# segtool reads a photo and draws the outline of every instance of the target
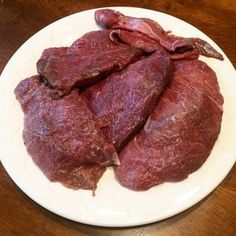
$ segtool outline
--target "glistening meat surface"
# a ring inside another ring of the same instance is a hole
[[[112,72],[121,70],[129,64],[139,59],[142,55],[142,51],[138,49],[125,44],[120,44],[118,45],[112,42],[109,37],[110,31],[108,30],[88,32],[82,37],[74,42],[67,50],[65,47],[59,48],[46,49],[37,63],[37,72],[44,77],[48,84],[54,89],[57,96],[62,96],[70,92],[73,87],[78,86],[83,86],[92,84],[103,78]]]
[[[209,155],[219,134],[221,125],[223,97],[221,96],[215,73],[203,62],[196,60],[191,61],[179,61],[175,63],[175,70],[172,81],[159,100],[149,118],[142,132],[135,137],[122,151],[119,156],[122,164],[116,168],[116,176],[120,183],[126,187],[135,190],[145,190],[157,184],[167,181],[178,181],[183,179],[202,165]]]
[[[117,149],[121,148],[126,140],[143,124],[150,113],[158,98],[168,83],[173,68],[167,52],[161,47],[154,54],[131,65],[122,71],[111,75],[105,80],[85,90],[83,94],[87,97],[91,108],[96,115],[103,120],[105,124],[103,130],[106,135],[107,139],[113,143]]]

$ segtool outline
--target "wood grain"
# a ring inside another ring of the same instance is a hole
[[[2,166],[0,166],[0,205],[1,209],[0,222],[0,235],[95,235],[102,236],[111,235],[115,236],[122,235],[128,236],[137,235],[191,235],[236,235],[236,167],[233,168],[230,173],[214,192],[202,201],[190,209],[178,215],[164,221],[144,226],[128,228],[104,228],[85,225],[70,221],[60,217],[46,210],[35,203],[24,194],[12,181]],[[2,71],[7,62],[16,50],[22,43],[39,30],[52,22],[70,14],[80,11],[97,7],[116,6],[128,6],[141,7],[161,11],[170,14],[186,21],[200,29],[216,42],[227,55],[236,68],[236,0],[215,0],[217,1],[200,0],[196,1],[190,0],[161,1],[145,0],[140,1],[136,0],[113,1],[107,0],[90,0],[86,1],[70,0],[65,1],[57,0],[50,1],[46,0],[35,1],[33,0],[0,0],[0,72]]]

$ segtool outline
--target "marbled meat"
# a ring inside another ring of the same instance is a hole
[[[70,92],[73,87],[80,86],[84,86],[92,84],[103,78],[112,72],[121,70],[129,64],[137,60],[143,55],[141,50],[122,43],[116,44],[111,41],[109,37],[110,31],[108,30],[101,30],[99,31],[93,31],[86,34],[82,37],[74,42],[71,47],[67,48],[66,47],[60,48],[53,48],[45,49],[41,57],[37,63],[37,71],[47,82],[54,90],[56,97],[62,96]]]
[[[205,161],[209,155],[215,143],[221,128],[223,98],[220,93],[215,73],[202,61],[194,60],[190,61],[179,61],[175,63],[175,71],[171,83],[166,89],[156,105],[147,122],[143,130],[122,150],[119,156],[122,164],[116,168],[116,176],[119,182],[124,186],[134,190],[145,190],[157,184],[168,181],[179,181],[185,178],[191,173],[199,168]]]
[[[120,163],[113,145],[106,141],[105,137],[101,128],[103,124],[92,112],[89,107],[86,98],[80,95],[78,91],[74,90],[69,94],[60,99],[53,100],[50,95],[51,89],[41,82],[39,76],[33,76],[20,82],[15,91],[16,96],[22,107],[25,114],[24,123],[24,142],[33,159],[42,160],[53,165],[43,170],[51,179],[56,178],[63,172],[68,173],[76,167],[84,165],[88,166],[92,166],[96,165],[102,167]],[[40,163],[36,161],[39,167],[48,166],[44,163]],[[31,146],[38,141],[41,146],[36,147]],[[55,165],[55,176],[52,166]],[[65,163],[64,168],[59,167]],[[81,167],[81,172],[86,168]],[[57,172],[58,168],[60,169],[60,173]],[[45,144],[45,149],[41,148]],[[37,153],[37,148],[40,153]],[[78,174],[82,173],[79,171]],[[89,169],[90,167],[85,167]]]
[[[122,147],[126,140],[138,130],[144,123],[151,111],[160,95],[168,83],[173,68],[172,63],[168,56],[168,54],[161,46],[158,50],[150,56],[130,65],[122,71],[111,75],[106,79],[90,87],[83,92],[83,95],[88,98],[91,109],[97,116],[103,120],[106,125],[102,128],[108,140],[112,142],[118,150]]]
[[[30,154],[36,164],[50,181],[55,182],[60,182],[65,186],[69,188],[76,189],[84,189],[95,190],[97,186],[97,183],[102,176],[106,169],[106,167],[101,166],[97,164],[87,165],[82,165],[78,163],[76,159],[69,156],[60,151],[46,141],[42,139],[27,129],[24,129],[23,135],[28,153]]]

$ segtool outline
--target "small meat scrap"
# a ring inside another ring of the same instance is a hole
[[[71,89],[77,86],[86,86],[92,84],[105,77],[112,72],[121,70],[129,64],[139,59],[142,55],[142,51],[138,49],[125,44],[120,44],[118,45],[112,42],[109,37],[110,30],[102,30],[98,31],[93,31],[86,34],[82,37],[74,42],[70,48],[56,48],[46,49],[37,63],[37,71],[44,79],[55,91],[57,97],[59,97],[69,93]]]
[[[150,56],[142,59],[141,60],[130,65],[125,69],[123,71],[112,74],[106,79],[86,89],[82,94],[87,97],[92,111],[100,118],[104,121],[103,131],[105,132],[107,139],[113,143],[118,150],[122,147],[126,140],[130,138],[131,135],[135,134],[140,127],[143,124],[150,113],[160,95],[168,83],[173,68],[172,63],[168,56],[168,54],[162,47]]]
[[[55,100],[50,97],[50,88],[40,81],[39,76],[33,76],[20,82],[15,91],[16,96],[22,107],[25,114],[24,123],[24,130],[31,133],[33,136],[37,136],[42,141],[47,143],[50,147],[61,153],[68,158],[66,161],[69,164],[70,160],[79,164],[88,164],[86,165],[97,164],[104,166],[118,164],[119,162],[116,152],[113,146],[107,142],[101,129],[102,123],[92,112],[89,108],[86,98],[80,96],[78,91],[74,90],[69,94],[60,99]],[[45,152],[45,160],[51,154]],[[26,147],[29,140],[25,139]]]
[[[194,60],[182,61],[175,62],[175,71],[171,82],[157,103],[142,131],[122,150],[119,156],[121,165],[115,169],[117,179],[125,187],[135,190],[146,190],[153,186],[166,181],[179,181],[187,177],[191,173],[197,170],[205,161],[209,155],[216,141],[220,131],[223,109],[222,111],[223,98],[220,93],[215,73],[202,61]]]
[[[172,31],[166,31],[156,22],[150,19],[146,18],[138,18],[124,15],[117,11],[109,9],[102,9],[95,12],[95,19],[97,23],[110,29],[118,29],[125,30],[142,33],[152,39],[159,43],[170,52],[173,54],[177,54],[179,55],[173,58],[177,59],[184,59],[178,54],[184,54],[185,57],[189,59],[190,58],[196,59],[199,55],[203,55],[208,57],[212,57],[223,61],[223,56],[213,48],[210,44],[203,40],[198,38],[187,38],[176,36],[169,33]],[[121,39],[128,38],[124,35],[120,34]],[[192,53],[188,52],[190,51],[195,51]]]

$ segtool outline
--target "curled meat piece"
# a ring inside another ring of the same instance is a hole
[[[131,31],[139,32],[158,42],[171,53],[184,53],[188,51],[195,50],[199,55],[203,55],[208,57],[212,57],[223,61],[223,56],[213,48],[210,44],[205,41],[201,39],[195,38],[187,38],[175,36],[170,34],[170,30],[165,32],[163,28],[156,22],[152,20],[145,18],[137,18],[123,15],[120,12],[109,9],[103,9],[95,11],[95,18],[97,23],[111,29],[121,29]]]
[[[109,9],[100,9],[102,10],[97,10],[95,13],[95,19],[97,23],[111,29],[123,29],[133,31],[137,31],[149,36],[150,38],[157,39],[157,40],[162,37],[165,32],[163,28],[156,22],[150,19],[146,18],[137,18],[123,15],[120,12]]]
[[[117,30],[112,30],[110,34],[110,38],[114,43],[119,44],[120,42],[121,41],[133,47],[139,48],[148,53],[152,53],[160,48],[160,43],[156,41],[141,33],[135,31],[131,31],[116,29]],[[169,55],[172,60],[189,59],[198,59],[199,55],[198,49],[194,48],[196,49],[186,51],[186,52],[181,53],[174,52],[176,53],[169,53]]]
[[[112,30],[110,34],[110,40],[119,45],[120,41],[132,46],[136,48],[139,48],[148,53],[151,53],[159,49],[161,45],[154,40],[141,33],[135,31],[131,31],[116,29],[117,30]]]

